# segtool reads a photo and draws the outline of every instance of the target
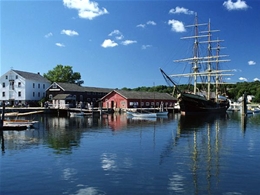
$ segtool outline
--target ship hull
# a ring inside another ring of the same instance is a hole
[[[180,111],[182,115],[201,114],[221,114],[226,112],[226,111],[229,107],[229,102],[228,100],[224,100],[217,102],[211,100],[207,100],[205,97],[198,95],[190,94],[186,93],[188,94],[183,93],[179,98]]]

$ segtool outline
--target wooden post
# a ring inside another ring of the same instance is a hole
[[[0,120],[0,129],[1,143],[1,148],[3,153],[5,149],[4,144],[3,128],[4,119],[5,111],[5,101],[2,102],[3,105],[1,106],[3,106],[2,111],[2,116]]]
[[[247,114],[247,95],[245,92],[243,95],[241,108],[242,108],[241,114],[244,116],[248,115]]]

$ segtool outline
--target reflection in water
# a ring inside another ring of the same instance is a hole
[[[182,144],[185,139],[187,143],[186,150],[189,154],[184,155],[183,158],[187,156],[190,158],[185,159],[185,163],[191,171],[192,175],[192,179],[194,190],[193,194],[199,194],[200,189],[204,186],[199,185],[201,180],[206,180],[207,185],[205,187],[210,195],[212,193],[211,188],[213,181],[217,183],[213,184],[216,186],[219,180],[220,168],[220,159],[221,141],[220,134],[221,128],[226,128],[228,116],[227,115],[215,116],[209,116],[211,115],[203,117],[199,116],[180,116],[179,121],[176,132],[169,141],[164,150],[161,154],[160,159],[160,164],[163,164],[166,158],[170,157],[177,150],[178,150],[177,146],[180,147],[179,144],[182,138]],[[184,192],[189,193],[184,189],[187,189],[185,182],[184,183],[185,178],[182,174],[182,171],[178,172],[175,171],[170,179],[169,186],[168,188],[171,189],[176,193]]]
[[[117,168],[116,164],[117,156],[116,154],[110,154],[104,153],[106,154],[102,154],[101,158],[102,168],[103,170],[108,171],[112,171],[116,169]]]
[[[176,193],[181,193],[185,192],[184,189],[185,185],[184,187],[184,179],[186,179],[182,176],[175,173],[173,173],[173,175],[169,178],[169,182],[168,186],[169,185],[168,189],[171,191],[178,192]]]
[[[120,115],[113,114],[97,118],[80,117],[74,118],[53,117],[44,115],[38,115],[39,127],[24,131],[12,131],[4,132],[6,151],[0,160],[3,165],[1,169],[2,177],[0,190],[1,194],[14,194],[22,188],[28,191],[22,194],[123,194],[180,194],[233,194],[252,190],[251,188],[259,183],[259,176],[254,174],[258,169],[259,155],[259,119],[253,116],[247,118],[247,136],[240,131],[240,122],[235,115],[224,116],[197,118],[176,114],[170,115],[166,118],[158,118],[154,121],[127,118],[124,114]],[[48,185],[48,189],[38,191]],[[233,179],[237,185],[232,185]],[[17,159],[19,159],[19,166],[17,166]],[[17,185],[11,185],[15,181]],[[243,182],[250,179],[250,182]]]

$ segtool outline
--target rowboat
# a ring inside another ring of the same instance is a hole
[[[27,128],[35,126],[33,125],[39,122],[37,121],[30,120],[20,119],[10,119],[8,120],[4,120],[3,123],[3,127],[8,128],[13,128],[17,127],[17,128],[22,126],[23,127],[27,127]]]

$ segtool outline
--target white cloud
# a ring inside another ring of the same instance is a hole
[[[138,27],[145,28],[146,25],[144,24],[139,24],[135,27]]]
[[[260,81],[260,79],[259,78],[255,78],[252,80],[256,81]]]
[[[65,47],[65,45],[61,43],[56,43],[55,45],[59,47]]]
[[[48,38],[54,35],[50,32],[51,33],[46,34],[45,37],[46,38]]]
[[[183,23],[177,20],[176,20],[172,19],[174,20],[170,20],[167,22],[169,23],[167,24],[172,26],[171,29],[172,31],[177,32],[185,32],[186,31]]]
[[[179,7],[177,6],[174,10],[174,8],[169,11],[170,14],[181,14],[181,13],[190,15],[194,14],[194,12],[187,9],[183,7]]]
[[[135,27],[138,27],[145,28],[146,25],[144,24],[139,24]]]
[[[110,39],[108,39],[104,40],[104,42],[100,45],[104,48],[113,47],[118,46],[118,44]]]
[[[249,81],[245,78],[243,77],[240,77],[239,80],[244,81]]]
[[[63,30],[62,29],[61,34],[64,34],[70,36],[75,36],[79,35],[78,32],[77,32],[73,30]]]
[[[152,47],[152,45],[142,45],[142,49],[146,49],[150,47]]]
[[[153,21],[149,21],[145,24],[150,25],[155,25],[157,24]]]
[[[232,2],[232,0],[228,0],[224,2],[223,5],[226,9],[230,11],[233,10],[245,10],[249,8],[249,7],[246,3],[245,1],[241,0],[237,0],[236,2]]]
[[[78,16],[81,18],[92,20],[94,18],[104,14],[108,14],[108,11],[104,8],[100,9],[98,3],[93,1],[87,0],[63,0],[63,5],[71,9],[76,9],[78,12]]]
[[[251,60],[252,61],[248,61],[248,65],[256,65],[256,62]]]
[[[137,43],[137,41],[131,40],[124,40],[126,41],[122,41],[121,44],[126,45]]]
[[[111,32],[108,36],[112,36],[116,35],[116,37],[114,37],[118,40],[120,40],[124,38],[123,34],[118,30],[115,30]]]
[[[139,24],[135,27],[139,27],[144,28],[147,26],[145,25],[151,25],[155,26],[157,24],[153,21],[147,21],[146,24]]]

